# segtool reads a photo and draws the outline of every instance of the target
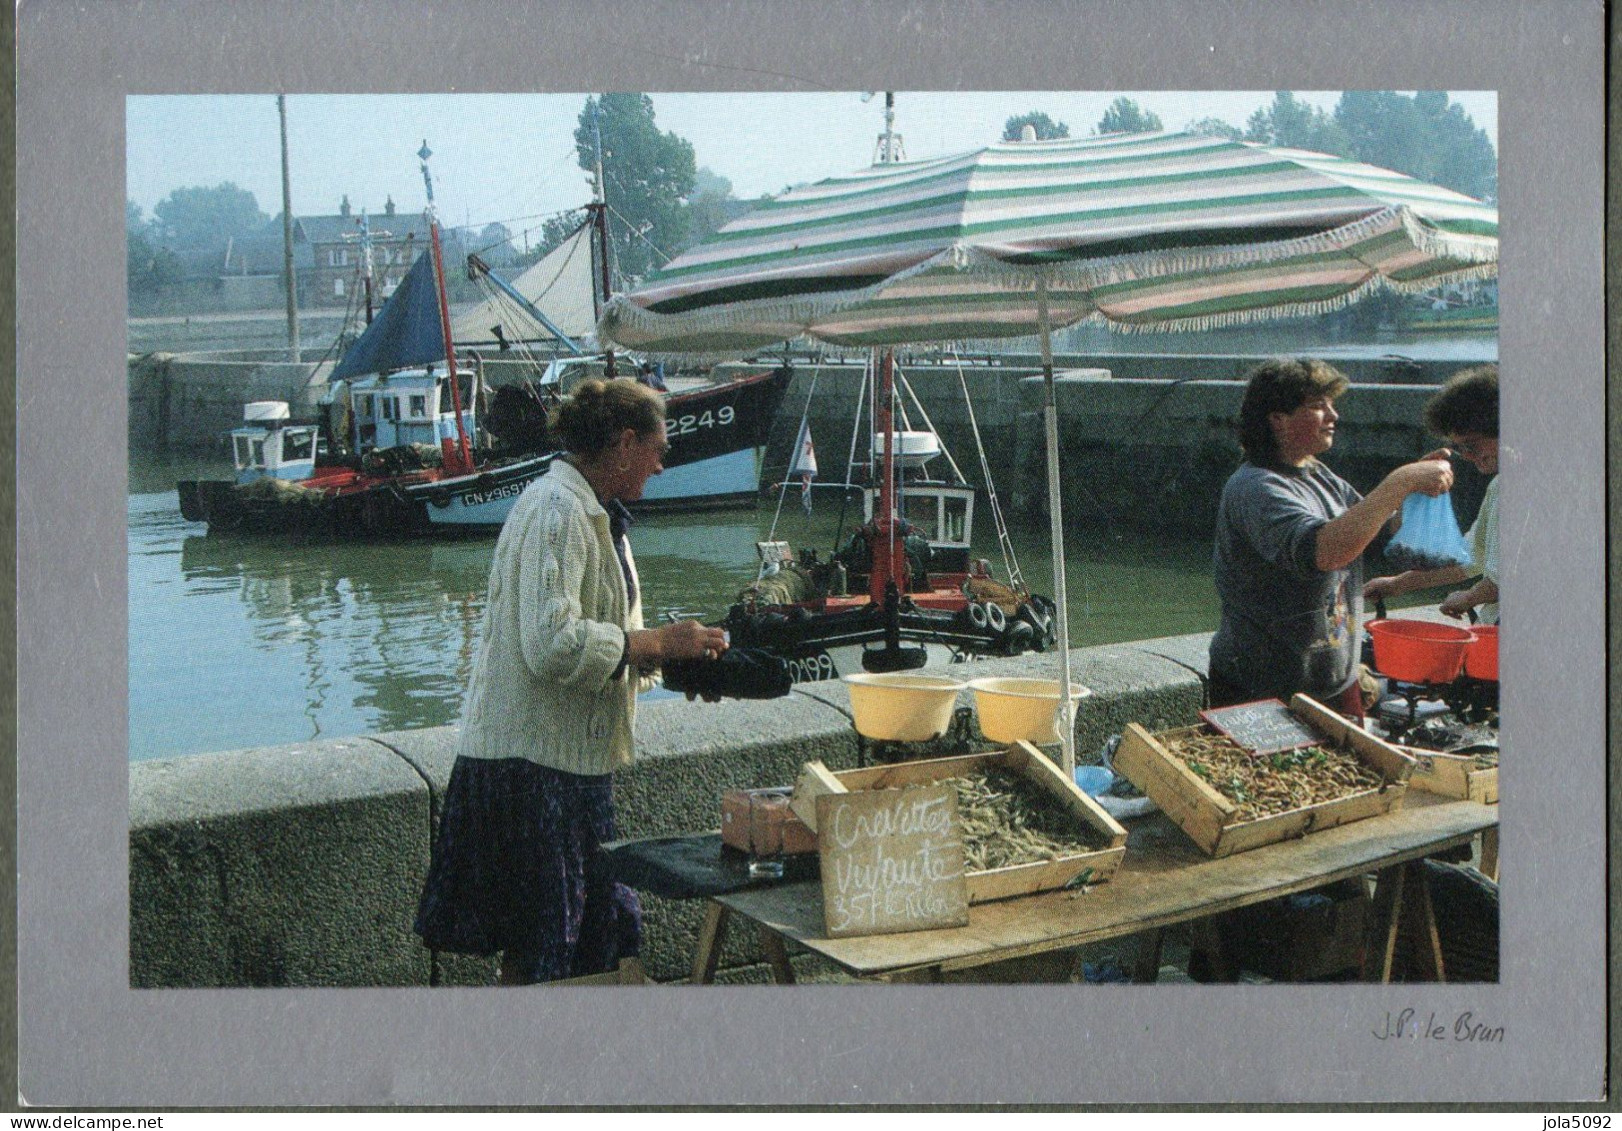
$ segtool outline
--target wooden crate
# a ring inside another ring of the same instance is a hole
[[[1365,732],[1307,696],[1296,695],[1290,705],[1291,711],[1321,734],[1326,745],[1350,747],[1364,763],[1380,773],[1385,783],[1379,788],[1253,820],[1237,821],[1238,806],[1193,772],[1156,737],[1137,724],[1128,724],[1113,761],[1114,767],[1149,797],[1210,856],[1220,857],[1398,809],[1414,762],[1393,746]],[[1173,739],[1193,733],[1214,733],[1203,725],[1166,732],[1164,737]]]
[[[950,758],[913,761],[840,772],[829,772],[819,761],[806,764],[796,786],[792,806],[801,819],[815,827],[815,798],[822,793],[893,788],[929,783],[998,767],[1011,771],[1058,800],[1074,817],[1078,826],[1091,830],[1106,846],[1046,861],[967,873],[969,903],[986,902],[1065,887],[1075,883],[1099,883],[1111,878],[1125,852],[1126,831],[1030,742],[1018,742],[1004,750]]]
[[[1397,748],[1414,759],[1415,766],[1408,782],[1413,788],[1444,796],[1474,801],[1484,804],[1495,804],[1498,800],[1498,767],[1479,768],[1472,755],[1456,755],[1405,746]]]

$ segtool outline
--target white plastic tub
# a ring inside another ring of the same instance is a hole
[[[994,742],[1010,743],[1023,740],[1039,745],[1061,742],[1056,726],[1056,717],[1059,704],[1059,681],[1043,679],[986,677],[969,681],[968,687],[973,688],[980,731],[985,737]],[[1091,694],[1090,690],[1081,684],[1071,683],[1072,716],[1081,699]]]
[[[945,734],[949,728],[958,694],[966,685],[962,682],[941,677],[902,673],[859,673],[842,677],[849,688],[855,727],[859,734],[876,740],[897,741],[928,741]]]

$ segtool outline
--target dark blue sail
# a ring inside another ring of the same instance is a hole
[[[346,352],[329,378],[334,381],[441,361],[447,357],[431,251],[424,250],[371,324]]]

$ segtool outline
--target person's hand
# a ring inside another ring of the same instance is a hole
[[[1453,483],[1453,474],[1451,464],[1448,459],[1449,449],[1442,448],[1419,460],[1400,466],[1387,477],[1401,489],[1403,495],[1419,492],[1433,497],[1449,492]]]
[[[1451,593],[1441,602],[1439,609],[1444,615],[1455,618],[1463,618],[1473,606],[1470,590],[1459,590]]]
[[[704,659],[711,660],[717,659],[728,647],[727,635],[722,628],[706,626],[696,619],[683,619],[662,626],[659,630],[661,637],[661,656],[666,660]]]
[[[1375,601],[1388,599],[1402,595],[1406,590],[1400,579],[1400,575],[1372,578],[1366,582],[1363,589],[1363,596],[1366,601]]]

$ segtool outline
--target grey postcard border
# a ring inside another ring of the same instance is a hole
[[[17,10],[17,949],[20,1097],[40,1106],[931,1104],[1573,1102],[1600,1100],[1607,1067],[1606,596],[1603,270],[1604,8],[1575,0],[1111,2],[599,1],[223,5],[205,0],[86,6],[66,0],[28,0]],[[291,90],[1165,89],[1491,89],[1499,91],[1506,470],[1502,505],[1509,636],[1503,656],[1506,748],[1527,754],[1504,765],[1502,983],[1492,987],[736,987],[522,993],[467,989],[131,991],[127,977],[125,390],[117,381],[124,337],[121,211],[124,101],[127,94]],[[1451,1015],[1467,1009],[1507,1029],[1507,1044],[1392,1048],[1369,1035],[1386,1010],[1411,1004]]]

